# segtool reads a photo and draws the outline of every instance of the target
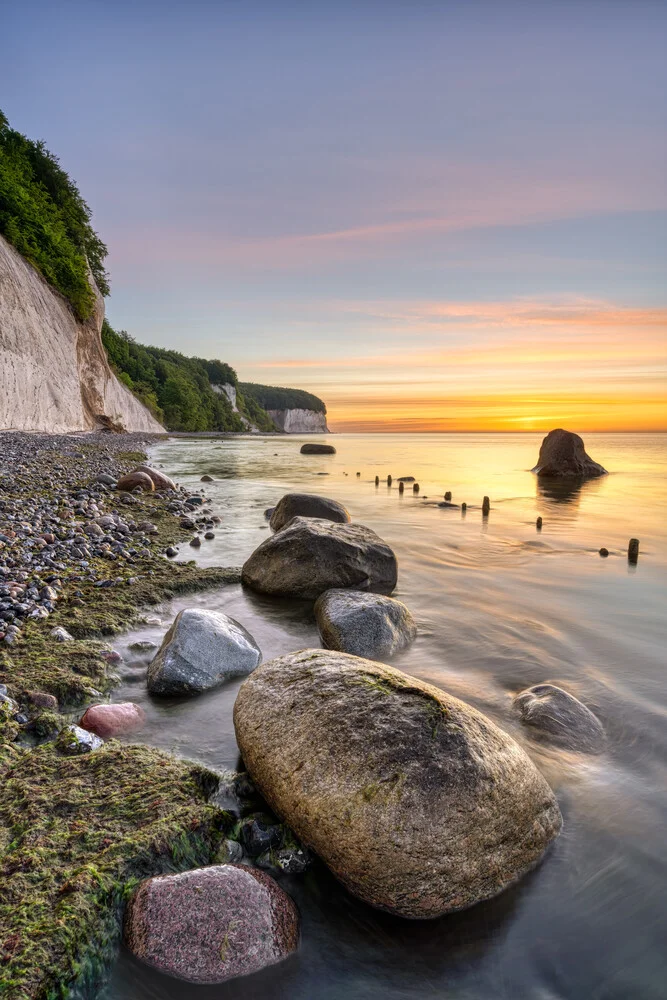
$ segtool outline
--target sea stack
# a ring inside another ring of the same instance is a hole
[[[542,442],[537,463],[532,471],[543,477],[580,478],[591,478],[606,475],[607,471],[600,465],[591,459],[585,450],[583,439],[575,433],[561,429],[556,429],[549,432]]]

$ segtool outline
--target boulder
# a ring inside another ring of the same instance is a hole
[[[159,650],[148,668],[147,677],[148,690],[155,695],[174,695],[197,694],[216,686],[231,678],[247,674],[257,666],[261,659],[261,651],[248,631],[235,620],[222,613],[192,608],[181,611],[166,634]]]
[[[133,471],[145,473],[152,481],[156,490],[176,490],[176,486],[172,480],[161,472],[147,465],[140,465]]]
[[[141,706],[131,702],[111,704],[100,704],[89,707],[81,718],[79,725],[83,728],[105,739],[133,731],[141,727],[145,721],[145,713]]]
[[[570,693],[555,685],[545,683],[536,685],[517,694],[513,701],[513,706],[524,724],[531,727],[548,741],[562,747],[576,751],[599,753],[605,749],[606,738],[603,726],[598,719],[586,706]]]
[[[537,464],[532,471],[543,477],[576,477],[583,478],[598,477],[607,474],[606,470],[600,465],[592,460],[585,451],[584,442],[580,436],[572,432],[561,429],[556,429],[549,432],[542,442],[538,458]]]
[[[281,656],[260,666],[240,687],[233,712],[237,741],[250,777],[277,816],[281,817],[304,845],[313,849],[352,893],[373,906],[404,917],[427,918],[468,907],[501,892],[535,866],[561,827],[562,819],[553,791],[520,746],[480,712],[437,688],[384,665],[338,652],[311,649]]]
[[[297,949],[299,934],[299,916],[295,904],[273,879],[257,869],[238,864],[222,864],[149,879],[141,883],[129,902],[125,920],[124,936],[127,946],[136,957],[166,974],[194,983],[218,983],[254,972],[283,960]]]
[[[284,495],[274,509],[270,519],[271,530],[278,531],[288,523],[295,516],[309,517],[325,519],[337,523],[346,523],[350,521],[350,515],[342,504],[332,499],[316,495],[297,493],[292,493]]]
[[[311,442],[303,444],[300,450],[301,454],[313,455],[330,454],[335,454],[336,450],[334,446],[328,444],[324,444]]]
[[[333,588],[349,588],[390,594],[397,583],[397,560],[391,548],[372,530],[362,525],[346,523],[342,524],[319,518],[295,517],[276,534],[266,539],[252,554],[243,566],[242,579],[244,584],[257,591],[266,594],[314,599],[327,590]]]
[[[149,475],[142,471],[135,471],[119,478],[116,485],[116,490],[130,492],[138,487],[147,492],[151,492],[155,489],[153,481]]]
[[[315,605],[315,615],[323,645],[328,648],[372,659],[390,657],[410,644],[416,638],[417,628],[411,613],[405,605],[390,597],[348,590],[334,589],[326,592],[319,597]]]

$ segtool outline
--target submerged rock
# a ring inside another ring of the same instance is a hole
[[[261,660],[261,651],[248,631],[235,620],[219,612],[196,609],[185,609],[178,614],[148,669],[147,679],[148,689],[152,694],[167,695],[197,694],[216,686],[233,677],[245,675],[254,669]]]
[[[607,474],[606,470],[600,465],[592,460],[586,452],[582,438],[577,434],[561,429],[556,429],[549,432],[542,442],[537,463],[532,471],[543,477],[578,477],[583,478],[598,477]]]
[[[538,684],[515,695],[513,706],[520,716],[523,723],[537,730],[551,742],[571,750],[595,753],[602,752],[605,746],[606,738],[603,726],[597,718],[586,706],[570,693],[561,688],[551,684]]]
[[[303,844],[313,849],[352,893],[374,906],[406,917],[426,918],[461,909],[496,895],[536,865],[562,825],[561,815],[552,790],[520,746],[478,711],[435,687],[386,666],[338,652],[310,649],[283,656],[264,664],[242,684],[233,710],[237,741],[250,776],[274,812],[286,822]]]
[[[240,864],[225,864],[149,879],[143,882],[130,900],[125,923],[125,942],[136,957],[167,974],[193,983],[217,983],[254,972],[283,960],[297,948],[299,935],[299,914],[292,899],[265,873]]]
[[[130,702],[94,705],[88,708],[80,720],[80,726],[89,731],[105,739],[136,730],[144,724],[146,716],[140,705]]]
[[[350,588],[390,594],[397,583],[397,559],[390,547],[371,529],[359,524],[340,524],[318,518],[295,517],[275,535],[266,539],[252,554],[243,566],[242,575],[243,583],[261,593],[314,599],[326,590],[333,588]]]
[[[391,656],[407,646],[416,638],[417,630],[412,614],[404,604],[390,597],[356,591],[333,589],[326,592],[319,597],[315,605],[315,616],[323,643],[327,648],[373,659]]]
[[[296,516],[319,518],[338,523],[346,523],[350,521],[350,515],[343,505],[336,501],[322,496],[299,493],[292,493],[284,495],[273,511],[270,520],[270,527],[277,532]]]
[[[323,444],[311,442],[303,444],[300,450],[300,454],[335,454],[336,450],[334,446],[327,444]]]

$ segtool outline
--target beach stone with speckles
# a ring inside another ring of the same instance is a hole
[[[141,706],[131,702],[110,704],[100,704],[89,707],[81,718],[79,725],[84,729],[106,739],[139,729],[145,723],[145,713]]]
[[[580,436],[572,432],[561,429],[556,429],[549,432],[542,442],[537,463],[532,471],[543,477],[590,478],[606,475],[607,471],[586,453],[583,440]]]
[[[257,548],[243,566],[242,581],[246,586],[266,594],[314,599],[330,588],[346,588],[390,594],[395,587],[397,579],[397,560],[391,548],[371,529],[359,524],[335,523],[327,519],[297,516]]]
[[[247,674],[257,666],[261,659],[261,651],[248,631],[235,620],[220,612],[191,608],[180,612],[165,636],[161,646],[148,668],[147,681],[149,692],[159,695],[179,695],[196,694],[217,686],[231,678]]]
[[[316,495],[297,493],[291,493],[283,496],[274,509],[270,519],[270,526],[273,531],[278,531],[296,516],[326,519],[338,523],[346,523],[350,521],[350,515],[343,505],[332,499]]]
[[[605,749],[606,737],[604,729],[597,717],[580,701],[570,693],[555,685],[545,683],[536,685],[517,694],[514,699],[513,706],[520,716],[522,722],[547,741],[567,749],[584,752],[599,753]]]
[[[241,685],[233,711],[237,742],[251,779],[276,815],[289,825],[301,843],[315,851],[348,890],[371,905],[404,917],[426,918],[465,908],[496,895],[535,867],[563,824],[552,789],[520,746],[480,712],[435,687],[382,664],[330,650],[310,649],[281,656],[262,665]]]
[[[321,595],[315,605],[315,615],[323,645],[329,648],[372,659],[390,657],[406,647],[416,638],[417,630],[413,616],[404,604],[390,597],[349,590],[332,589]]]
[[[180,874],[155,877],[143,882],[131,898],[126,915],[124,933],[126,944],[136,957],[166,974],[194,983],[218,983],[254,972],[283,960],[297,949],[299,936],[299,915],[293,900],[264,872],[239,864],[225,864],[192,870]]]

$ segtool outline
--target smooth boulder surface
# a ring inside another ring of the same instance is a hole
[[[147,465],[139,465],[135,471],[144,473],[149,476],[153,483],[156,490],[176,490],[175,483],[163,473]]]
[[[301,446],[300,453],[303,454],[335,454],[336,450],[333,445],[316,443],[306,443]]]
[[[540,476],[549,477],[576,477],[583,478],[598,477],[607,474],[606,470],[600,465],[591,459],[585,450],[583,439],[575,433],[561,429],[557,429],[549,432],[542,442],[536,466],[531,470]]]
[[[290,596],[313,600],[330,588],[349,588],[390,594],[395,587],[397,578],[397,562],[393,551],[374,531],[360,524],[340,524],[317,518],[295,517],[276,534],[266,539],[252,554],[243,566],[242,579],[244,584],[259,592],[277,596]]]
[[[116,486],[116,490],[130,492],[138,487],[147,492],[152,492],[155,488],[153,481],[147,473],[139,471],[134,471],[118,479]]]
[[[274,509],[270,519],[270,526],[273,531],[278,531],[296,516],[321,518],[337,523],[346,523],[350,521],[350,515],[343,505],[332,499],[316,495],[297,493],[291,493],[283,496]]]
[[[595,715],[580,701],[574,696],[560,687],[546,683],[536,685],[517,694],[513,701],[513,706],[520,716],[523,723],[532,728],[549,741],[562,747],[573,750],[594,753],[602,752],[605,748],[606,738],[603,726]]]
[[[552,790],[521,747],[477,710],[430,685],[384,665],[339,652],[311,649],[281,656],[260,666],[240,687],[234,710],[236,737],[247,771],[273,811],[288,824],[302,843],[315,851],[350,891],[373,906],[408,918],[429,918],[467,907],[498,894],[536,865],[562,825],[561,814]]]
[[[295,904],[273,879],[257,869],[238,864],[224,864],[148,879],[140,885],[130,900],[125,921],[124,935],[127,946],[137,958],[167,974],[192,983],[218,983],[254,972],[283,960],[297,949],[299,936],[299,916]]]
[[[111,704],[100,704],[89,707],[81,718],[79,725],[84,729],[106,739],[138,729],[145,723],[145,713],[141,706],[131,702]]]
[[[411,612],[404,604],[390,597],[356,591],[333,589],[321,594],[315,605],[315,616],[323,645],[328,648],[371,659],[389,657],[408,646],[416,638],[417,628]]]
[[[261,651],[248,631],[235,620],[219,612],[196,609],[185,609],[179,613],[165,636],[161,646],[148,668],[147,678],[148,690],[153,694],[170,696],[197,694],[214,687],[231,678],[247,674],[255,668],[261,659]]]

